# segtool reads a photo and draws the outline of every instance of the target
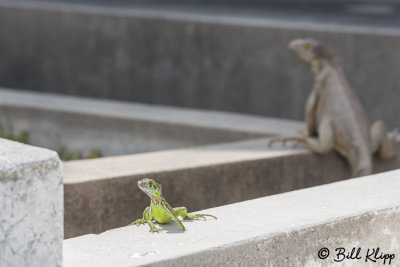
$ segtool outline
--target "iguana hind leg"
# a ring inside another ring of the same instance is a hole
[[[175,215],[182,218],[183,220],[186,219],[193,219],[204,218],[208,216],[213,218],[216,219],[217,219],[215,216],[206,214],[188,214],[187,212],[187,208],[185,207],[175,207],[177,208],[173,208]]]
[[[377,153],[379,157],[380,158],[385,160],[393,158],[395,156],[394,149],[396,135],[396,131],[393,133],[389,135],[388,134],[382,121],[376,121],[372,126],[370,130],[371,143],[372,147],[372,151],[373,153]]]

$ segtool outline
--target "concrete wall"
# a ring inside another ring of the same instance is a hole
[[[118,157],[68,162],[64,163],[65,207],[65,237],[68,238],[89,233],[99,233],[106,230],[123,226],[142,216],[143,209],[149,205],[149,198],[137,186],[137,180],[147,177],[153,178],[162,184],[164,195],[173,206],[186,206],[191,210],[198,210],[290,191],[342,180],[351,177],[347,163],[335,153],[320,156],[303,149],[284,149],[278,146],[271,149],[267,147],[268,139],[253,140],[187,149],[164,151]],[[374,171],[379,172],[400,168],[400,156],[397,159],[383,162],[374,160]],[[400,144],[396,152],[400,154]]]
[[[287,44],[290,39],[301,37],[313,37],[326,44],[336,52],[349,80],[365,106],[371,120],[382,119],[391,127],[400,125],[399,117],[400,77],[398,73],[400,69],[400,32],[396,27],[380,28],[376,20],[353,20],[332,16],[317,17],[313,23],[301,16],[288,15],[281,17],[271,14],[265,16],[252,12],[242,15],[208,11],[201,12],[190,8],[179,11],[118,7],[90,7],[78,5],[46,4],[3,2],[0,7],[0,85],[11,87],[103,98],[240,112],[303,120],[304,103],[312,85],[312,78],[309,69],[287,52]]]
[[[63,215],[63,189],[61,167],[61,162],[55,152],[6,140],[0,138],[0,266],[4,267],[27,266],[39,267],[48,266],[62,266]]]

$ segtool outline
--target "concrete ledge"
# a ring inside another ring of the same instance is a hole
[[[80,116],[95,116],[97,120],[109,118],[112,119],[124,119],[132,121],[136,120],[164,124],[170,124],[176,127],[182,125],[195,127],[197,129],[220,130],[227,134],[226,131],[247,134],[246,138],[264,136],[273,136],[279,134],[284,134],[288,135],[297,133],[303,123],[296,121],[272,118],[268,118],[263,116],[247,115],[237,113],[216,111],[212,111],[189,108],[180,108],[157,105],[138,103],[129,103],[118,101],[96,99],[80,97],[68,96],[58,94],[31,92],[33,91],[22,91],[0,87],[0,107],[5,107],[19,109],[39,110],[46,111],[67,113],[74,113]]]
[[[185,149],[174,150],[91,160],[68,162],[64,164],[65,204],[65,234],[66,238],[89,233],[99,233],[109,229],[123,226],[131,222],[132,218],[139,217],[148,203],[148,197],[137,188],[137,181],[145,177],[154,177],[162,184],[167,199],[175,206],[185,205],[191,210],[198,210],[251,199],[338,181],[349,178],[350,174],[347,163],[335,153],[320,156],[303,149],[284,149],[278,146],[271,149],[267,148],[268,138]],[[400,168],[400,156],[394,160],[384,161],[374,160],[374,171],[379,172]],[[396,150],[400,155],[400,144]]]
[[[99,235],[88,235],[64,241],[64,266],[137,266],[141,265],[174,266],[180,265],[211,266],[230,266],[234,265],[259,266],[269,264],[280,266],[316,266],[334,264],[335,248],[343,247],[349,250],[353,247],[360,247],[364,258],[358,261],[347,261],[343,264],[358,266],[362,265],[368,248],[380,248],[383,253],[395,253],[394,265],[399,264],[398,251],[400,247],[400,193],[400,170],[380,174],[257,199],[201,211],[216,215],[219,220],[195,221],[186,222],[187,231],[182,234],[174,223],[163,225],[165,230],[159,234],[150,234],[147,226],[132,226],[111,230]],[[318,252],[323,246],[331,250],[331,255],[325,260],[318,259]]]
[[[172,149],[248,139],[279,134],[295,134],[302,124],[298,122],[289,121],[229,113],[167,107],[134,103],[127,103],[56,95],[14,91],[2,89],[0,93],[0,123],[15,131],[24,131],[29,130],[30,143],[34,145],[48,148],[58,151],[65,149],[69,151],[82,151],[85,155],[92,149],[99,149],[104,156],[139,153]]]
[[[6,140],[0,138],[0,259],[0,266],[10,267],[19,266],[61,266],[62,256],[63,224],[63,189],[61,167],[61,162],[55,152]]]

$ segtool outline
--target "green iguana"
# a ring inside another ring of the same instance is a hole
[[[301,60],[309,64],[314,74],[314,87],[308,99],[305,110],[306,128],[303,137],[279,138],[271,140],[270,145],[277,141],[292,141],[302,144],[314,152],[324,154],[334,149],[346,158],[350,164],[353,177],[368,175],[372,173],[372,154],[377,153],[381,159],[391,159],[394,155],[394,143],[396,136],[396,130],[388,135],[382,121],[377,121],[370,127],[364,110],[358,98],[351,89],[340,67],[334,60],[333,54],[313,39],[297,39],[289,42],[289,49]]]
[[[144,210],[142,219],[139,219],[131,223],[130,225],[138,224],[144,224],[147,222],[150,228],[150,232],[157,232],[163,229],[158,228],[154,225],[153,220],[154,220],[160,223],[168,223],[174,220],[181,230],[185,230],[184,226],[178,217],[182,217],[182,220],[189,219],[193,219],[204,218],[207,216],[217,219],[215,216],[206,214],[195,214],[191,215],[187,213],[186,207],[182,207],[172,208],[165,199],[162,194],[161,190],[162,188],[160,184],[149,178],[146,178],[138,181],[138,187],[151,198],[150,206]]]

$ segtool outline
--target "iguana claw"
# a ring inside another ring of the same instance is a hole
[[[293,142],[292,148],[294,148],[299,147],[297,146],[305,143],[305,139],[300,137],[288,137],[290,138],[285,138],[285,140],[283,142],[284,146],[286,146],[286,143],[289,142]]]
[[[278,137],[270,140],[268,144],[268,147],[272,147],[273,142],[274,143],[281,142],[284,147],[286,147],[286,143],[290,141],[290,142],[294,142],[293,148],[297,147],[299,144],[303,144],[305,143],[305,139],[301,137]]]
[[[143,219],[139,219],[129,224],[130,225],[135,225],[139,226],[141,224],[145,224],[147,221]]]
[[[284,137],[275,137],[271,139],[270,139],[268,143],[268,147],[271,148],[273,144],[279,142],[284,142],[282,141],[286,138]]]
[[[195,214],[193,215],[187,214],[186,218],[191,219],[196,219],[203,218],[205,221],[207,216],[211,217],[215,219],[216,219],[218,218],[212,215],[204,214]]]

